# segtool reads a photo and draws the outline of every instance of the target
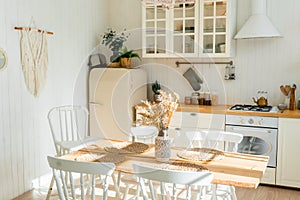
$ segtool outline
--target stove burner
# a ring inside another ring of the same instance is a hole
[[[235,105],[230,108],[230,110],[246,111],[264,112],[270,112],[270,111],[272,108],[272,106],[265,106],[249,105],[241,105],[237,104],[239,105]]]

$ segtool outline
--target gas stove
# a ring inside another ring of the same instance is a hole
[[[263,112],[271,112],[273,107],[271,106],[264,106],[250,105],[246,105],[238,104],[233,106],[232,107],[228,109],[230,110],[239,111],[246,111]]]

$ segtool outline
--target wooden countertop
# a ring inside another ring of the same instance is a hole
[[[284,110],[283,112],[279,110],[278,112],[265,112],[237,111],[233,111],[228,109],[232,106],[230,105],[224,105],[210,106],[194,105],[190,105],[180,104],[177,110],[177,111],[186,112],[194,112],[203,113],[222,114],[231,114],[236,115],[255,116],[264,116],[269,117],[288,118],[300,118],[300,110],[293,110],[295,111],[288,110]]]

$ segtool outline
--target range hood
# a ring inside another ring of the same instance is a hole
[[[252,6],[252,14],[235,36],[234,39],[244,39],[261,38],[265,38],[282,37],[280,33],[278,31],[274,26],[266,14],[266,0],[251,0]]]

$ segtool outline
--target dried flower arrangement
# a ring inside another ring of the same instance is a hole
[[[142,125],[151,126],[155,126],[159,129],[157,130],[167,129],[169,125],[171,118],[173,114],[176,110],[178,106],[179,97],[178,94],[174,93],[173,95],[169,94],[162,90],[158,90],[161,96],[161,101],[159,102],[154,103],[147,101],[149,100],[143,101],[142,102],[146,105],[144,106],[138,106],[138,109],[141,111],[137,114],[141,115],[141,119],[137,120],[137,124]]]

